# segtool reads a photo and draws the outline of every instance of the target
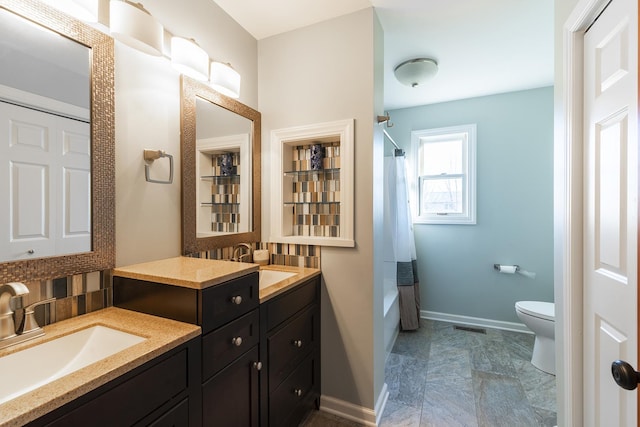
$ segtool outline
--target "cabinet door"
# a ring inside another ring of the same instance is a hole
[[[309,351],[315,349],[319,339],[319,312],[316,306],[311,307],[284,324],[284,326],[273,333],[267,338],[268,351],[269,385],[270,392],[282,382],[282,381]]]
[[[258,370],[254,365],[258,360],[258,346],[256,346],[202,385],[203,426],[245,427],[257,427],[259,422],[258,417],[259,407]]]
[[[149,425],[149,427],[189,427],[189,400],[186,399],[175,406]]]

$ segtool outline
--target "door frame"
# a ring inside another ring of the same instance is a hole
[[[562,29],[562,79],[560,104],[556,110],[557,124],[554,137],[554,288],[556,310],[556,323],[555,328],[556,344],[557,424],[569,426],[583,425],[583,290],[583,171],[584,167],[583,132],[583,32],[604,9],[610,0],[579,0]]]

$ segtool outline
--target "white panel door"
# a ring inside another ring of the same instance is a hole
[[[625,391],[613,381],[610,364],[617,359],[623,359],[635,364],[637,360],[637,226],[638,214],[637,81],[637,0],[613,0],[585,35],[584,42],[585,169],[584,302],[584,419],[585,425],[602,426],[637,426],[636,392]]]
[[[91,250],[91,167],[90,124],[6,103],[0,101],[0,196],[0,200],[10,201],[0,206],[0,261],[27,259],[33,257],[42,257]]]
[[[0,213],[0,224],[2,224],[0,252],[1,260],[24,259],[35,256],[47,256],[53,253],[56,244],[52,237],[55,233],[55,224],[51,224],[52,202],[55,198],[53,183],[56,179],[51,175],[55,172],[50,167],[54,154],[52,150],[52,129],[55,129],[55,117],[32,110],[0,102],[0,151],[2,182],[0,189],[0,200],[9,201],[3,204]]]
[[[61,189],[61,198],[58,207],[58,215],[61,233],[57,237],[57,254],[87,252],[91,250],[91,154],[90,127],[88,123],[59,118],[57,130],[60,139],[61,161],[58,165],[62,182]]]

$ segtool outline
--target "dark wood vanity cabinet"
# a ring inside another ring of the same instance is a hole
[[[193,289],[114,276],[114,305],[124,308],[200,325],[202,329],[201,344],[201,372],[202,426],[255,427],[259,426],[259,379],[260,369],[259,348],[260,330],[258,272],[253,273],[204,289]]]
[[[320,278],[317,276],[294,288],[263,303],[260,308],[260,335],[261,359],[265,368],[262,373],[261,391],[261,425],[270,427],[297,426],[311,409],[318,408],[320,393]]]
[[[259,295],[258,273],[254,272],[236,279],[200,290],[114,276],[114,306],[200,325],[202,329],[201,344],[201,376],[200,380],[201,402],[201,422],[203,426],[246,427],[267,427],[298,426],[308,412],[319,406],[320,388],[320,277],[316,276],[297,286],[260,304]]]
[[[83,426],[106,427],[118,426],[191,427],[202,425],[200,409],[200,363],[201,351],[199,338],[195,338],[164,354],[47,414],[28,424],[31,427]]]

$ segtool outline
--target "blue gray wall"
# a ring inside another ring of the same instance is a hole
[[[434,225],[418,224],[414,225],[421,292],[421,310],[507,322],[519,322],[514,310],[515,302],[521,300],[553,301],[553,87],[542,88],[390,111],[393,127],[386,129],[410,157],[411,131],[473,123],[477,123],[477,225]],[[493,263],[516,264],[537,275],[534,279],[518,275],[499,274],[493,268]]]

